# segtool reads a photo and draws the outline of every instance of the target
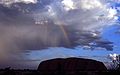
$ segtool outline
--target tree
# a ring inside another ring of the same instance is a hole
[[[118,67],[117,70],[120,71],[120,55],[118,55],[117,59],[118,63]]]
[[[111,64],[112,69],[118,70],[120,67],[120,55],[118,54],[110,54],[109,57],[112,61],[112,66]]]

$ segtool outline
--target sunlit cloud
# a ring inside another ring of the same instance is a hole
[[[81,4],[81,7],[86,10],[90,10],[88,9],[92,10],[91,9],[99,8],[103,8],[105,6],[98,0],[91,0],[93,1],[86,0],[82,1],[84,0],[80,0]]]
[[[100,30],[98,29],[103,28],[107,26],[115,24],[118,18],[117,14],[118,14],[116,9],[115,9],[111,7],[105,2],[104,2],[97,0],[93,0],[92,2],[88,0],[79,0],[75,1],[71,0],[70,1],[66,0],[61,1],[59,0],[58,1],[54,1],[49,5],[48,6],[48,13],[47,11],[43,14],[41,15],[45,18],[49,18],[53,20],[55,24],[70,25],[75,25],[73,26],[77,29],[88,30]],[[38,12],[39,13],[38,15],[35,13],[37,16],[36,18],[41,17],[39,12]],[[42,15],[48,15],[47,17]],[[86,27],[87,25],[87,29]]]
[[[75,9],[75,8],[74,4],[72,0],[63,0],[62,3],[64,6],[66,10],[68,10]]]
[[[32,3],[37,3],[37,0],[1,0],[0,3],[1,4],[2,4],[9,7],[10,6],[12,5],[10,4],[19,3],[23,3],[27,4]]]

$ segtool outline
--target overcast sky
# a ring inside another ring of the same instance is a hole
[[[81,56],[94,59],[96,60],[103,61],[107,60],[106,58],[104,59],[94,58],[90,56],[106,56],[111,53],[115,53],[120,54],[120,50],[119,52],[120,46],[120,28],[119,24],[120,0],[0,0],[0,67],[3,67],[10,66],[14,68],[36,68],[40,62],[41,61],[53,58],[64,57],[64,58],[69,57],[81,57]],[[20,67],[18,66],[21,65]]]

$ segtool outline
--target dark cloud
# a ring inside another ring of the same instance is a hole
[[[35,24],[35,22],[32,16],[31,17],[32,13],[28,10],[32,10],[32,11],[37,8],[41,8],[42,9],[40,10],[45,9],[40,7],[45,6],[51,3],[51,0],[40,0],[42,1],[35,4],[31,4],[17,3],[12,4],[12,6],[10,7],[6,7],[2,5],[0,5],[0,27],[1,31],[0,35],[2,35],[2,39],[3,43],[5,41],[4,45],[6,45],[6,47],[5,48],[3,47],[0,49],[6,49],[15,50],[13,49],[24,50],[39,50],[50,47],[63,47],[72,48],[80,45],[83,46],[93,46],[89,44],[93,42],[97,44],[96,45],[95,47],[102,47],[109,50],[109,49],[112,50],[112,46],[105,42],[96,42],[96,40],[101,40],[101,37],[95,32],[89,31],[79,30],[75,28],[71,25],[66,26],[62,25],[56,25],[51,19],[47,19],[47,23],[39,24]],[[27,12],[20,12],[25,10],[29,12],[25,13]],[[43,4],[40,4],[41,3]],[[44,20],[43,21],[44,23]],[[8,48],[7,47],[8,45]]]
[[[111,51],[113,50],[113,42],[108,41],[104,40],[98,40],[97,42],[96,40],[96,45],[93,45],[93,47],[99,47],[104,48]]]

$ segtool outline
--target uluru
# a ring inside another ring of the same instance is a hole
[[[63,75],[61,74],[68,75],[78,75],[82,73],[82,75],[92,75],[87,73],[90,72],[94,72],[94,73],[98,72],[107,71],[107,69],[103,63],[102,62],[90,59],[76,58],[55,58],[57,59],[52,59],[41,62],[38,67],[38,71],[43,75],[50,75],[52,74],[61,75],[59,74]]]

